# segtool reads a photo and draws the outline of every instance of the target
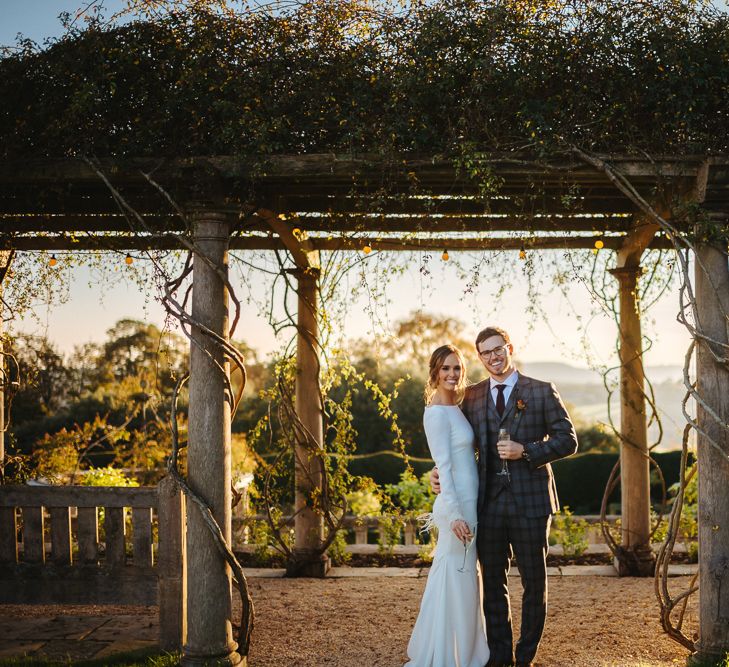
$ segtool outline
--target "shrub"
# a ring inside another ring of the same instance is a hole
[[[392,556],[394,552],[394,545],[399,543],[401,530],[403,526],[403,521],[400,515],[383,515],[379,521],[380,534],[378,540],[378,552],[383,555],[388,556]]]
[[[337,532],[335,537],[328,548],[327,552],[331,560],[332,566],[339,566],[345,564],[351,560],[351,554],[346,549],[347,544],[344,530],[337,531]]]
[[[588,546],[587,535],[588,523],[583,519],[575,517],[570,510],[568,506],[564,506],[554,517],[553,528],[553,533],[556,540],[563,548],[563,552],[565,556],[580,556],[586,551]]]
[[[138,487],[139,483],[128,475],[123,471],[119,469],[109,466],[101,468],[93,468],[87,471],[79,478],[78,483],[84,486],[107,487]]]
[[[381,504],[380,500],[375,492],[371,490],[357,490],[349,493],[346,496],[349,511],[356,516],[364,517],[365,516],[375,516],[381,513]]]
[[[415,515],[431,510],[435,497],[429,483],[429,471],[424,472],[418,480],[410,470],[406,470],[401,473],[399,483],[386,485],[385,490],[395,505],[408,514]]]
[[[696,539],[698,536],[698,471],[696,471],[690,481],[687,485],[684,494],[684,499],[679,526],[679,536],[684,542],[686,546],[689,559],[692,562],[698,562],[698,546]],[[669,505],[674,502],[679,489],[680,482],[677,482],[668,489],[671,496],[669,500]],[[687,477],[697,465],[695,461],[687,470],[686,473]]]

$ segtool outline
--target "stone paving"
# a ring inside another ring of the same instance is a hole
[[[3,614],[3,606],[0,604],[0,658],[28,655],[43,655],[49,658],[79,660],[93,658],[100,658],[122,652],[146,648],[153,648],[157,643],[158,626],[156,617],[132,615],[61,615],[45,617],[8,617]]]
[[[14,606],[0,605],[0,658],[41,655],[54,659],[80,660],[93,658],[100,659],[117,653],[153,648],[157,645],[158,621],[155,613],[103,613],[103,607],[95,607],[102,613],[91,615],[70,615],[53,613],[53,606],[47,606],[48,615],[40,616],[36,614],[25,617],[8,613]],[[399,577],[421,578],[427,576],[428,568],[361,568],[340,567],[331,569],[329,576],[333,578],[356,577],[376,578]],[[590,566],[568,566],[548,568],[550,576],[617,576],[615,569],[609,565]],[[246,569],[247,578],[278,578],[284,576],[284,569]],[[696,572],[697,565],[671,565],[668,573],[675,577]],[[518,577],[518,572],[513,568],[510,575]]]

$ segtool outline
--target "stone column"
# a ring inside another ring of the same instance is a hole
[[[304,428],[316,442],[319,447],[323,447],[323,407],[321,401],[319,382],[318,334],[317,295],[319,271],[313,267],[295,271],[298,284],[298,327],[295,408]],[[297,444],[295,452],[295,544],[293,561],[288,564],[287,571],[288,576],[324,577],[330,566],[328,556],[317,553],[323,541],[323,517],[311,508],[311,495],[322,489],[322,476],[318,460],[310,455],[310,450]]]
[[[5,395],[4,389],[8,380],[7,371],[7,366],[5,362],[3,336],[4,333],[2,317],[0,313],[0,484],[4,483],[5,449],[5,413],[4,409]],[[2,291],[2,287],[0,284],[0,295]]]
[[[230,441],[231,397],[226,391],[225,375],[230,375],[223,351],[197,328],[193,326],[190,358],[188,452],[188,478],[190,487],[204,498],[209,505],[227,540],[231,538],[231,496]],[[214,540],[195,503],[187,502],[187,640],[183,648],[182,666],[237,665],[243,663],[232,634],[232,582],[231,571],[216,547]],[[229,227],[225,214],[212,211],[200,211],[194,214],[194,241],[201,255],[196,254],[193,263],[192,317],[222,337],[228,337],[228,296],[226,287],[216,271],[203,260],[203,255],[227,276]]]
[[[640,265],[615,269],[610,272],[619,280],[620,306],[620,340],[619,353],[621,365],[620,393],[621,399],[621,446],[620,455],[621,477],[621,553],[616,564],[620,576],[653,576],[655,558],[649,544],[650,524],[650,495],[644,371],[642,359],[642,340],[640,316],[640,305],[637,298],[637,283],[642,271]]]
[[[712,353],[726,359],[729,340],[727,315],[729,311],[729,272],[726,253],[705,244],[698,244],[697,249],[695,275],[695,292],[698,326],[701,333],[724,346],[699,341],[697,356],[697,390],[700,397],[724,424],[719,423],[699,404],[697,411],[699,430],[697,441],[698,471],[698,520],[700,572],[699,587],[699,637],[696,653],[688,664],[725,664],[721,661],[729,651],[729,441],[726,428],[729,423],[729,370],[726,363],[717,363]],[[709,443],[710,438],[720,446],[722,453]]]
[[[5,362],[4,346],[3,341],[4,330],[2,316],[0,311],[0,484],[4,482],[5,450],[5,412],[4,408],[5,396],[5,388],[9,383],[8,366]],[[9,272],[15,254],[13,250],[0,250],[0,296],[2,296],[3,286]],[[2,303],[0,299],[0,308]]]

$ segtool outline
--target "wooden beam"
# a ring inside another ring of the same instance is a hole
[[[431,155],[413,155],[385,158],[378,154],[348,154],[319,153],[315,154],[274,155],[248,163],[235,156],[205,156],[163,159],[157,158],[106,158],[98,160],[99,168],[121,182],[144,182],[143,172],[153,173],[160,182],[189,175],[196,172],[216,173],[225,178],[255,178],[260,181],[268,178],[323,177],[380,176],[384,170],[391,174],[402,173],[406,178],[409,173],[449,176],[452,181],[455,170],[453,159],[447,157],[435,158]],[[17,183],[40,182],[48,184],[70,179],[92,183],[98,180],[94,171],[80,158],[42,158],[15,163],[3,163],[0,167],[0,182]],[[474,157],[502,174],[541,174],[553,179],[562,178],[566,174],[595,179],[595,172],[576,162],[569,151],[546,159],[536,157],[529,153],[486,153]],[[653,156],[649,159],[639,159],[632,155],[602,154],[600,157],[618,166],[623,173],[632,177],[691,177],[705,155],[679,156],[671,155]],[[717,163],[728,164],[729,160],[726,156],[716,156]]]
[[[589,236],[534,236],[512,237],[476,236],[465,237],[427,236],[392,236],[363,235],[354,237],[345,236],[311,237],[307,239],[309,250],[301,253],[314,253],[322,251],[360,251],[366,246],[378,251],[417,251],[438,250],[461,251],[538,249],[592,249],[596,240],[601,238],[607,250],[620,250],[626,237],[601,235]],[[74,252],[97,251],[114,251],[118,252],[156,250],[162,251],[184,249],[177,237],[170,235],[128,236],[88,236],[79,237],[69,236],[18,236],[6,238],[6,244],[18,251],[63,251]],[[230,241],[230,250],[283,250],[287,248],[280,237],[270,236],[233,236]],[[660,236],[652,239],[648,247],[652,249],[669,249],[673,247],[667,238]]]
[[[523,191],[508,194],[499,191],[498,195],[488,200],[476,198],[474,193],[463,196],[446,198],[433,197],[426,194],[420,197],[403,197],[394,192],[389,196],[348,195],[290,196],[274,200],[277,211],[291,214],[302,213],[322,213],[392,215],[430,215],[437,214],[466,215],[505,214],[524,217],[541,214],[613,214],[626,214],[635,212],[635,206],[623,196],[615,193],[611,196],[593,197],[586,195],[572,199],[563,198],[567,187],[560,192],[532,199]]]
[[[711,158],[708,158],[703,161],[697,170],[692,199],[694,202],[701,203],[705,201],[707,193],[707,188],[712,162]]]
[[[108,232],[134,232],[139,231],[139,224],[120,215],[104,214],[0,214],[0,233],[10,234],[51,233],[75,232],[80,233],[89,232],[93,233]],[[144,222],[150,230],[159,233],[167,231],[184,231],[187,225],[176,215],[143,215]]]
[[[315,215],[297,216],[296,224],[304,231],[325,231],[329,232],[362,231],[370,233],[387,232],[480,232],[501,231],[628,232],[633,225],[631,216],[603,214],[547,215],[539,213],[531,214],[503,214],[485,213],[465,214],[375,215],[358,213],[332,214],[315,212]],[[33,214],[28,215],[0,214],[0,234],[64,233],[139,232],[139,223],[131,223],[124,217],[119,215]],[[185,221],[174,215],[144,215],[145,226],[153,233],[184,231],[186,227]],[[253,214],[239,227],[247,231],[267,231],[271,228],[264,220]]]
[[[636,223],[633,229],[623,240],[618,250],[617,263],[616,268],[630,268],[638,266],[643,253],[651,244],[657,232],[660,231],[660,226],[655,222],[645,219],[639,219]]]
[[[286,222],[272,211],[260,208],[257,212],[258,217],[265,221],[278,236],[284,246],[290,253],[297,267],[303,270],[318,269],[320,265],[318,251],[309,240],[305,232],[298,227]]]

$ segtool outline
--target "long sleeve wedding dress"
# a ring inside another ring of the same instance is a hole
[[[430,451],[439,471],[441,490],[435,501],[429,523],[438,527],[438,540],[416,623],[407,650],[409,660],[405,667],[484,667],[489,657],[482,603],[481,575],[478,568],[475,540],[466,548],[451,530],[452,522],[459,519],[466,521],[475,536],[476,528],[478,488],[478,474],[473,445],[474,435],[470,425],[458,406],[432,405],[425,409],[424,426]]]

